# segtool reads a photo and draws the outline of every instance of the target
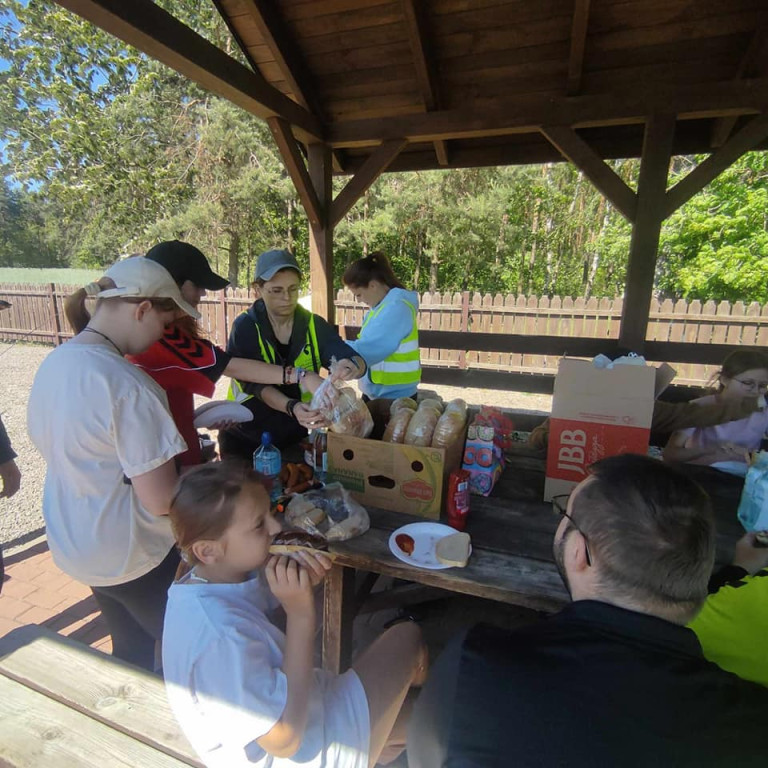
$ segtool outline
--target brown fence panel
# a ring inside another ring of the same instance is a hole
[[[447,292],[422,295],[418,326],[423,330],[534,336],[559,336],[613,340],[618,338],[623,299],[554,297]],[[758,346],[768,346],[768,305],[706,301],[656,301],[651,303],[647,337],[649,341]],[[0,340],[36,342],[57,345],[72,335],[64,314],[64,300],[77,286],[59,285],[0,284],[0,297],[8,300],[13,306],[0,314]],[[421,348],[423,365],[446,368],[555,373],[558,358],[544,354]],[[202,327],[208,338],[225,347],[234,320],[251,305],[253,298],[248,289],[228,289],[204,298],[200,306]],[[356,303],[349,290],[339,290],[336,296],[336,315],[339,326],[360,327],[366,308]],[[717,369],[717,365],[674,364],[678,371],[677,383],[698,385],[707,381]]]

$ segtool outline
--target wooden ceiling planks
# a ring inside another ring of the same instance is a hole
[[[309,109],[334,147],[355,149],[349,156],[353,165],[383,141],[405,137],[410,141],[389,167],[421,167],[433,142],[432,167],[444,167],[447,156],[438,142],[456,142],[456,164],[469,158],[514,157],[516,163],[525,145],[540,159],[552,151],[537,133],[543,119],[578,127],[603,125],[605,129],[596,139],[598,152],[611,154],[626,148],[638,155],[642,144],[635,129],[631,139],[617,128],[623,123],[643,124],[651,108],[680,113],[686,119],[706,115],[711,119],[686,127],[684,144],[699,146],[704,135],[722,143],[732,131],[737,119],[766,109],[765,79],[768,75],[768,45],[764,40],[768,22],[768,1],[757,0],[213,0],[255,69],[272,88]],[[117,0],[62,0],[62,5],[113,4]],[[712,84],[711,108],[707,109],[708,84]],[[729,81],[735,89],[730,99],[724,85]]]

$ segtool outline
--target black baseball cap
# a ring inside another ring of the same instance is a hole
[[[188,280],[203,289],[215,291],[224,289],[228,285],[229,281],[213,272],[205,256],[199,249],[188,243],[177,240],[159,242],[146,253],[146,258],[162,265],[172,276],[176,283],[180,286]]]

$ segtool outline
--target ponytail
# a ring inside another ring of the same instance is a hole
[[[349,287],[360,287],[368,285],[373,279],[391,288],[405,288],[396,276],[387,257],[381,252],[377,251],[352,263],[345,271],[342,279],[344,284]]]
[[[65,299],[64,304],[64,312],[68,322],[76,334],[81,332],[87,325],[91,318],[91,316],[85,305],[86,299],[90,296],[97,296],[100,291],[116,287],[114,283],[110,278],[102,277],[97,281],[89,283],[84,287],[79,289]]]

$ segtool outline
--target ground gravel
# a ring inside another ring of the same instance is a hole
[[[0,367],[3,385],[0,389],[0,413],[18,457],[17,462],[22,474],[21,489],[13,498],[0,500],[0,541],[5,552],[9,553],[45,533],[41,509],[42,492],[45,474],[45,464],[27,436],[26,415],[29,393],[37,368],[53,348],[37,345],[0,343]],[[549,411],[551,407],[551,396],[489,390],[436,386],[432,387],[445,400],[461,397],[471,404],[484,404],[538,411]],[[228,380],[222,380],[217,385],[215,397],[225,399]],[[66,403],[54,403],[54,407],[66,407]],[[204,402],[203,398],[196,398],[198,404]]]

